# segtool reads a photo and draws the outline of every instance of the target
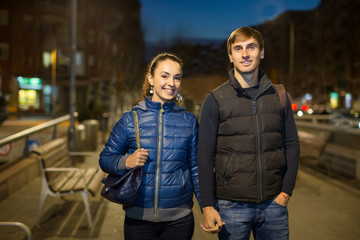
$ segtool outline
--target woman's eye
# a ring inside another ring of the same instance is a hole
[[[163,78],[167,78],[169,76],[165,75],[160,76]]]

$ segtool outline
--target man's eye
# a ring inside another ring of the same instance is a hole
[[[233,48],[237,51],[241,50],[242,48],[240,46],[236,46]]]
[[[256,47],[253,45],[249,46],[248,47],[249,50],[254,50]]]

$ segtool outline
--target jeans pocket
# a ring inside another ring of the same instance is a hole
[[[287,206],[288,205],[283,205],[276,202],[274,198],[272,201],[272,204],[279,207],[286,208]]]
[[[218,204],[219,208],[226,209],[230,209],[236,207],[237,203],[238,202],[228,200],[224,200],[218,199]]]

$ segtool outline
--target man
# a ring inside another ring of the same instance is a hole
[[[286,96],[286,107],[282,106],[277,90],[265,73],[259,69],[260,60],[264,58],[264,42],[261,34],[253,28],[243,27],[234,31],[230,36],[227,43],[228,56],[234,67],[229,73],[230,79],[219,87],[209,93],[202,106],[199,134],[198,164],[201,204],[203,211],[203,230],[213,233],[219,232],[219,239],[249,239],[252,230],[255,239],[289,239],[287,205],[295,185],[299,158],[299,142],[291,108],[290,100]]]

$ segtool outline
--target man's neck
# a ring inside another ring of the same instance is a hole
[[[252,87],[257,86],[259,81],[258,78],[258,71],[257,69],[251,73],[239,73],[235,68],[234,75],[235,77],[243,89],[244,88],[248,88]]]

